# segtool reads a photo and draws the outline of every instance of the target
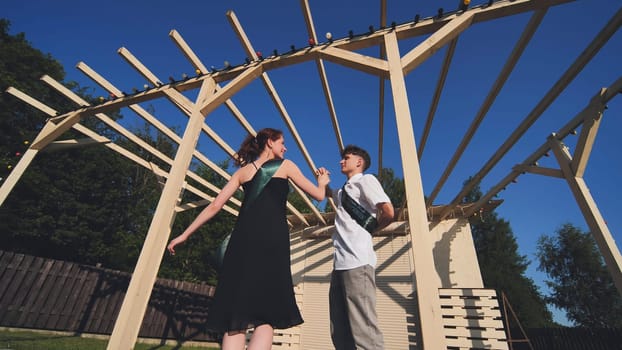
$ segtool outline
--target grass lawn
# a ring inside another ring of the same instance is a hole
[[[35,332],[0,330],[0,350],[105,350],[107,345],[107,340],[97,339],[64,334]],[[164,350],[175,349],[216,350],[220,348],[216,347],[179,346],[152,344],[137,343],[134,350]]]

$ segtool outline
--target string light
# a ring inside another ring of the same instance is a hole
[[[439,8],[437,14],[437,18],[442,18],[444,13],[444,9],[443,8]]]
[[[420,15],[418,14],[416,14],[414,18],[414,23],[412,24],[416,24],[418,23],[420,19]]]
[[[460,0],[458,11],[464,12],[465,11],[468,9],[470,2],[470,0]]]
[[[331,44],[333,41],[332,33],[331,32],[327,32],[325,35],[326,38]]]

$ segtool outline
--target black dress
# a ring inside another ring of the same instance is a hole
[[[295,300],[291,271],[289,230],[286,220],[286,201],[289,190],[288,179],[272,177],[259,195],[247,208],[244,200],[224,258],[213,301],[208,312],[206,328],[213,331],[223,332],[249,329],[267,323],[276,329],[285,329],[302,323],[303,321]],[[242,185],[248,194],[248,182]]]

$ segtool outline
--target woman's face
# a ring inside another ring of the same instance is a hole
[[[280,159],[284,158],[284,154],[287,150],[285,146],[284,139],[285,138],[281,135],[278,139],[274,140],[269,140],[268,146],[270,146],[273,154],[274,154],[275,158],[279,158]]]

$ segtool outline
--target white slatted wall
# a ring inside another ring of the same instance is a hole
[[[374,242],[378,260],[376,275],[377,287],[377,308],[380,327],[384,335],[385,349],[416,349],[415,302],[413,295],[412,266],[409,240],[408,236],[375,237]],[[333,250],[331,238],[302,239],[300,233],[293,233],[292,238],[292,271],[297,288],[301,289],[303,301],[299,305],[305,321],[300,330],[300,348],[306,350],[324,350],[334,348],[330,338],[329,304],[328,299]]]
[[[486,289],[451,288],[453,289],[439,289],[439,296],[444,323],[445,335],[448,349],[491,349],[508,350],[508,344],[500,309],[498,296],[495,290]]]

